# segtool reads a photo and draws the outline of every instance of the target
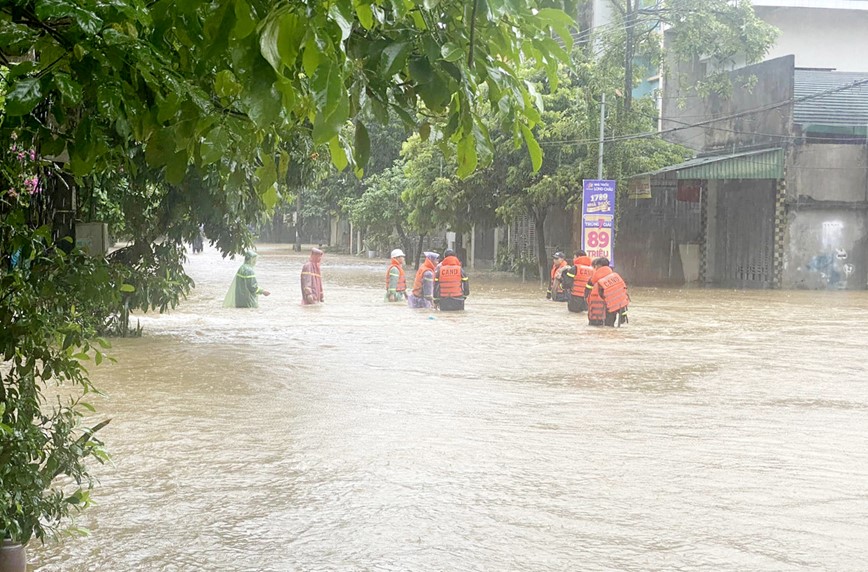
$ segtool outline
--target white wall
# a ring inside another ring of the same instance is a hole
[[[865,0],[752,0],[753,7],[764,6],[779,6],[790,7],[813,8],[846,9],[851,10],[868,10],[868,2]]]
[[[609,25],[613,20],[612,8],[609,0],[593,0],[593,20],[591,24],[593,28]]]
[[[780,30],[780,34],[775,44],[765,58],[770,59],[794,53],[796,67],[823,68],[834,68],[838,71],[860,72],[868,70],[868,32],[868,10],[858,9],[783,8],[759,6],[764,2],[756,1],[754,9],[759,17]],[[868,2],[843,2],[839,1],[830,4],[856,4],[868,6]]]

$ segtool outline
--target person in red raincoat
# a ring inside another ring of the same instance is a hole
[[[312,248],[309,260],[304,265],[301,272],[301,287],[303,298],[303,304],[308,305],[320,303],[324,302],[323,286],[322,284],[320,264],[323,256],[323,251],[317,248]]]

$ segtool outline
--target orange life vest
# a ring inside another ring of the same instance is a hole
[[[386,274],[386,289],[389,290],[391,270],[393,267],[397,268],[399,273],[397,285],[396,290],[398,292],[406,292],[406,282],[405,273],[403,267],[397,260],[393,258],[389,267]]]
[[[598,287],[601,291],[602,297],[605,301],[608,312],[616,312],[628,306],[629,300],[626,284],[617,272],[612,271],[598,281]]]
[[[605,320],[606,310],[606,305],[597,282],[613,272],[610,267],[601,267],[594,270],[586,285],[588,312],[588,317],[589,323],[601,323]]]
[[[449,256],[444,259],[441,264],[437,275],[435,279],[439,284],[439,290],[440,298],[459,298],[464,296],[463,281],[460,261],[455,256]]]
[[[571,292],[572,296],[582,297],[584,296],[587,283],[593,273],[594,269],[591,265],[591,257],[583,256],[574,259],[574,265],[576,268],[576,272]]]
[[[412,292],[415,297],[422,298],[423,296],[423,278],[426,271],[434,272],[435,268],[434,264],[427,257],[418,270],[415,277],[414,284]]]

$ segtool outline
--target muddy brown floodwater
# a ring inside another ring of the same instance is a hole
[[[818,292],[633,289],[630,325],[618,330],[591,328],[561,305],[545,301],[537,284],[521,284],[506,276],[476,277],[465,314],[432,314],[382,302],[386,262],[326,255],[323,264],[326,305],[301,307],[298,272],[305,258],[282,246],[262,245],[257,268],[260,284],[274,293],[255,310],[223,309],[220,302],[240,261],[225,260],[212,250],[190,258],[188,269],[198,285],[188,301],[170,315],[144,315],[145,338],[114,341],[115,364],[94,369],[95,383],[109,395],[96,404],[113,421],[103,432],[115,464],[95,469],[101,480],[93,507],[79,520],[93,535],[30,548],[36,571],[207,571],[430,570],[434,571],[651,570],[767,571],[868,569],[868,292]]]

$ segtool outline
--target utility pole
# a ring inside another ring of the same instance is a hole
[[[598,178],[600,181],[603,177],[603,162],[604,144],[605,122],[605,93],[603,93],[601,102],[600,125],[598,159]]]
[[[639,0],[636,0],[636,4],[635,8],[631,0],[626,0],[625,28],[626,32],[625,57],[625,67],[624,100],[623,102],[625,111],[630,111],[632,107],[633,75],[633,65],[635,36],[634,29],[636,25],[635,16],[635,10],[638,9]]]

